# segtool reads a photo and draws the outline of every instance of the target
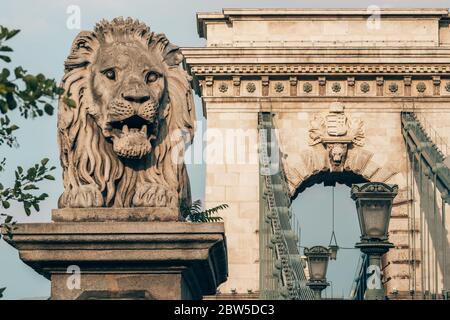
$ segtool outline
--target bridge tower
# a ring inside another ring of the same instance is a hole
[[[372,181],[394,183],[399,186],[399,193],[395,200],[390,225],[390,240],[395,246],[383,259],[386,292],[390,298],[423,298],[440,297],[443,291],[450,290],[449,180],[450,104],[450,18],[448,9],[383,9],[370,11],[363,9],[226,9],[221,12],[197,13],[198,35],[206,40],[206,46],[199,48],[182,48],[187,69],[193,77],[196,93],[202,98],[203,112],[207,122],[206,206],[228,203],[230,208],[224,215],[229,257],[229,279],[220,289],[225,294],[232,290],[238,293],[263,292],[269,289],[261,287],[260,272],[264,272],[260,259],[265,249],[261,247],[261,220],[265,205],[258,152],[262,114],[270,114],[278,143],[287,191],[291,200],[310,185],[323,182],[327,184]]]

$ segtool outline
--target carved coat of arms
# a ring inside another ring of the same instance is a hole
[[[330,169],[333,172],[343,171],[345,161],[347,157],[348,148],[352,146],[353,144],[357,146],[363,146],[364,142],[364,132],[363,123],[361,120],[351,119],[344,113],[344,105],[341,103],[335,103],[330,106],[329,112],[325,114],[316,114],[310,123],[309,136],[310,140],[309,142],[310,146],[322,143],[328,152],[329,153]]]

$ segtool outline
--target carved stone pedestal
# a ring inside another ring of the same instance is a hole
[[[108,219],[102,217],[105,209],[100,209],[102,214],[97,215],[94,208],[86,215],[86,209],[75,209],[55,210],[53,214],[54,220],[66,221],[71,214],[77,216],[75,211],[83,210],[89,221],[78,216],[77,222],[63,222],[19,224],[11,237],[5,236],[6,241],[19,250],[20,258],[39,273],[51,280],[51,299],[200,299],[205,295],[215,294],[217,286],[227,279],[227,257],[223,223],[202,223],[143,221],[124,221],[125,211],[135,218],[143,213],[134,214],[131,209],[121,209],[119,221],[110,221],[116,209],[112,209]]]

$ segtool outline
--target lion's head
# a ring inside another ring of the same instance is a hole
[[[331,168],[331,171],[342,171],[344,162],[346,158],[348,147],[346,143],[331,143],[326,145],[328,150]]]
[[[178,206],[180,200],[189,200],[189,189],[184,164],[173,160],[170,154],[183,139],[188,136],[188,142],[192,141],[195,117],[189,77],[179,65],[183,58],[179,48],[171,44],[163,34],[155,34],[144,24],[132,19],[116,18],[110,22],[101,21],[92,32],[84,31],[77,36],[72,45],[71,52],[65,63],[65,74],[62,83],[67,95],[77,103],[75,107],[67,106],[67,97],[60,100],[58,120],[59,135],[65,190],[59,201],[59,207],[138,206]],[[185,134],[174,134],[180,130]]]

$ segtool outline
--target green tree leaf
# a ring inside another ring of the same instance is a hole
[[[49,115],[53,115],[54,109],[55,108],[51,105],[47,103],[46,105],[45,103],[44,109],[45,113],[47,113]]]
[[[21,78],[26,74],[26,70],[24,70],[21,66],[14,68],[14,73],[16,78]]]
[[[0,55],[0,59],[8,63],[11,62],[11,58],[9,57],[4,55]]]
[[[0,101],[0,111],[3,115],[4,114],[8,112],[8,106],[6,102],[7,101],[1,100]]]
[[[12,38],[20,32],[20,30],[14,29],[15,30],[11,30],[7,33],[6,40],[8,40]]]
[[[9,92],[4,96],[6,97],[6,101],[8,105],[9,110],[13,110],[17,107],[17,103],[15,99],[13,94],[10,92]]]
[[[13,51],[12,48],[11,48],[7,46],[0,46],[0,51],[5,52],[11,52]]]
[[[4,200],[3,202],[2,200],[2,204],[3,208],[8,209],[10,207],[10,203],[8,201]]]
[[[7,68],[3,68],[1,73],[0,74],[0,78],[3,82],[4,81],[9,77],[10,73],[10,72]]]

